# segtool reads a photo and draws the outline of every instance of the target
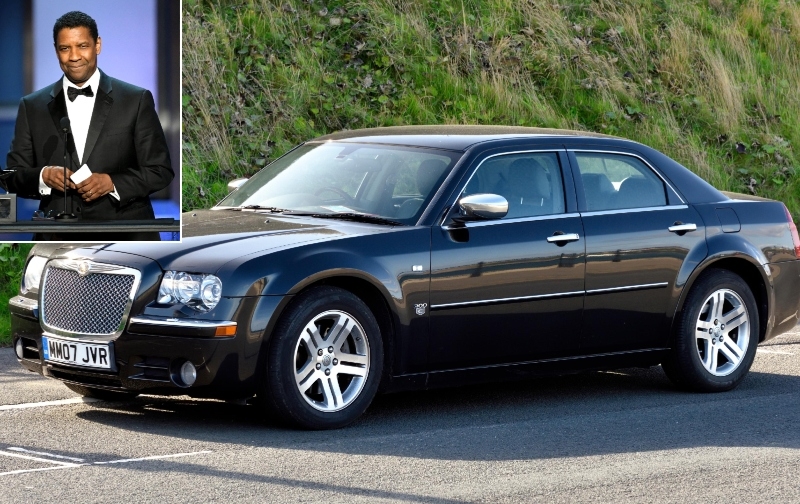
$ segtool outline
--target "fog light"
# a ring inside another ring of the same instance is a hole
[[[20,359],[24,358],[23,357],[23,349],[24,351],[23,343],[21,338],[17,338],[15,345],[16,356]]]
[[[181,380],[185,386],[191,386],[196,380],[197,375],[195,366],[191,362],[187,361],[180,367],[180,376]]]

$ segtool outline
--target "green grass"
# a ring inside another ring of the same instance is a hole
[[[571,128],[607,133],[636,140],[663,151],[721,189],[751,193],[784,201],[800,221],[800,162],[795,152],[800,143],[800,32],[800,4],[787,0],[750,1],[706,0],[564,0],[560,2],[499,0],[358,0],[325,2],[248,0],[233,2],[184,0],[183,128],[183,210],[213,206],[227,191],[225,183],[236,177],[249,176],[302,140],[337,130],[403,124],[499,124]]]
[[[22,270],[28,253],[33,246],[30,244],[18,244],[0,243],[0,306],[4,308],[0,312],[0,343],[0,347],[6,346],[11,343],[11,332],[9,314],[7,307],[9,299],[17,294],[20,284]]]

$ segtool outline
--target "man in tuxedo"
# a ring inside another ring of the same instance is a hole
[[[55,49],[64,78],[21,99],[14,134],[7,160],[7,170],[16,170],[7,182],[10,191],[22,196],[42,199],[39,208],[45,214],[55,215],[64,211],[65,197],[68,211],[82,221],[155,219],[149,195],[169,185],[174,176],[166,140],[156,112],[152,95],[149,91],[110,77],[97,68],[97,57],[102,49],[95,20],[82,12],[71,11],[56,20],[53,31]],[[63,233],[34,236],[34,240],[93,241],[158,240],[158,233]],[[63,164],[64,142],[62,127],[64,117],[69,119],[71,133],[67,144],[69,155],[65,181]],[[85,164],[91,174],[85,180],[73,181],[70,177]]]

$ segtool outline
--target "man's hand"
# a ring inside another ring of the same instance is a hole
[[[88,203],[104,196],[114,191],[114,185],[109,175],[102,173],[94,173],[81,183],[77,185],[77,189],[84,201]]]
[[[42,179],[44,183],[52,189],[63,192],[64,190],[64,168],[57,166],[45,166],[42,171]],[[76,185],[72,181],[67,178],[67,188],[72,189],[76,189]],[[67,177],[70,177],[73,172],[67,168],[66,173]]]

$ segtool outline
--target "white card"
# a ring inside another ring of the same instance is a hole
[[[70,178],[75,184],[79,184],[88,178],[92,175],[92,173],[88,166],[85,163],[80,169],[72,174]]]

